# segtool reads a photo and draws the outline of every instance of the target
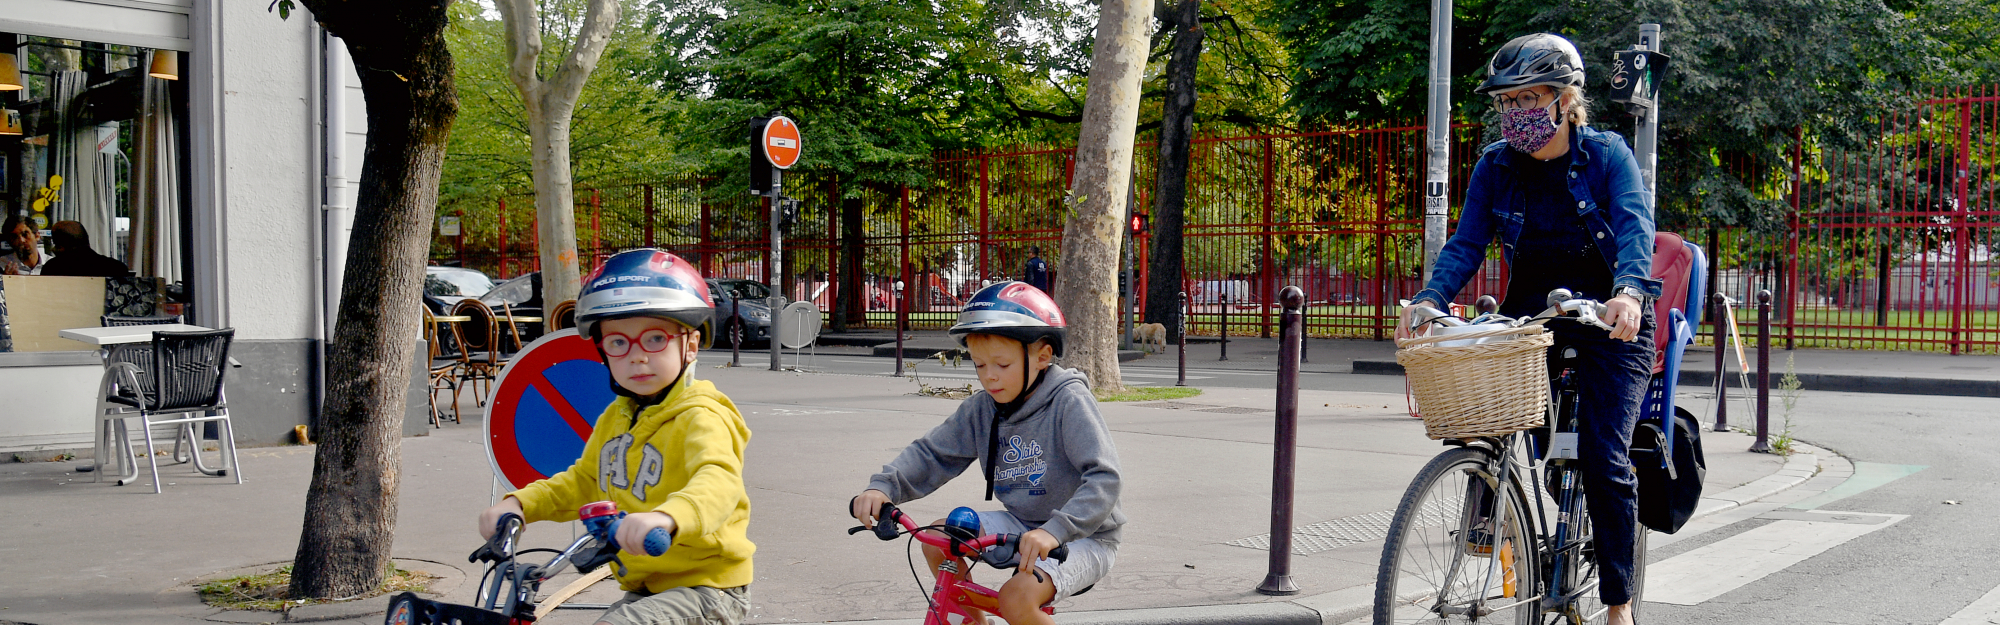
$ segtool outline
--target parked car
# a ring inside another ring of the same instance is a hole
[[[494,288],[493,280],[481,272],[466,268],[438,266],[427,266],[424,282],[424,295],[432,306],[441,305],[446,309],[467,298],[476,298],[485,295]],[[440,313],[444,311],[434,309],[433,313]]]
[[[767,301],[772,292],[768,285],[751,280],[710,278],[706,280],[715,309],[715,325],[718,334],[714,345],[723,346],[733,343],[733,334],[729,331],[732,312],[732,303],[741,307],[734,313],[741,316],[743,345],[768,344],[770,338],[771,312]]]

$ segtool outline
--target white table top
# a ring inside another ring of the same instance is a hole
[[[57,334],[63,338],[75,340],[100,346],[151,341],[154,331],[188,332],[193,331],[210,331],[210,328],[186,324],[152,324],[128,326],[79,328],[60,330]]]

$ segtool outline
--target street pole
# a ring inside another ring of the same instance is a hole
[[[745,337],[744,327],[741,322],[740,311],[740,298],[731,295],[732,309],[730,333],[731,332],[732,353],[731,368],[740,367],[740,350],[741,344]]]
[[[1423,235],[1423,275],[1427,277],[1445,241],[1448,204],[1451,112],[1450,108],[1451,58],[1453,12],[1451,0],[1432,0],[1432,8],[1427,125],[1427,167]]]
[[[1653,96],[1644,116],[1636,123],[1635,150],[1638,159],[1649,207],[1655,207],[1657,174],[1657,136],[1660,106],[1662,98],[1657,91]],[[1659,23],[1640,24],[1638,50],[1663,52],[1661,41],[1661,29]]]
[[[1715,387],[1717,407],[1713,432],[1728,432],[1727,419],[1728,394],[1727,396],[1725,352],[1728,348],[1728,334],[1724,312],[1724,307],[1727,297],[1719,292],[1715,292],[1710,303],[1714,330],[1712,339],[1715,347]]]
[[[1218,361],[1227,361],[1228,332],[1227,328],[1230,309],[1229,305],[1230,301],[1229,293],[1226,291],[1220,296],[1221,310],[1219,329],[1219,336],[1220,356]],[[1224,285],[1230,284],[1226,280]],[[1231,288],[1226,285],[1225,289]]]
[[[771,314],[769,347],[770,355],[770,371],[780,371],[782,367],[782,351],[780,345],[782,311],[786,303],[786,298],[780,286],[786,282],[784,271],[781,219],[784,200],[782,178],[783,170],[773,167],[772,174],[770,222],[770,256],[772,283],[772,294],[768,301]]]
[[[1768,434],[1769,423],[1770,353],[1771,349],[1770,322],[1773,295],[1770,290],[1761,290],[1757,295],[1759,314],[1758,361],[1756,399],[1756,437],[1750,452],[1771,453]]]
[[[1280,320],[1280,350],[1278,368],[1270,546],[1267,576],[1256,591],[1268,595],[1291,595],[1301,592],[1289,572],[1291,552],[1294,499],[1300,346],[1303,339],[1301,310],[1305,299],[1303,291],[1296,286],[1288,286],[1279,295],[1283,311]]]
[[[1189,314],[1186,291],[1181,291],[1179,297],[1180,315],[1178,321],[1178,369],[1176,386],[1186,386],[1186,367],[1187,363],[1186,342],[1188,319]]]
[[[903,339],[904,317],[904,309],[902,299],[902,294],[906,284],[899,280],[894,283],[894,318],[892,330],[896,335],[895,376],[902,377],[904,369]]]

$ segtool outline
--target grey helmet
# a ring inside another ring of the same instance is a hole
[[[1559,89],[1565,86],[1582,86],[1585,80],[1584,63],[1575,46],[1567,39],[1551,33],[1539,33],[1518,37],[1503,45],[1488,63],[1488,77],[1475,91],[1481,95],[1511,91],[1539,85],[1549,85]]]

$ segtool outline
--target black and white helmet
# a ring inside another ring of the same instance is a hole
[[[1539,85],[1547,85],[1559,89],[1565,86],[1581,86],[1585,83],[1584,63],[1575,46],[1567,39],[1551,33],[1537,33],[1516,38],[1503,45],[1490,60],[1487,70],[1489,75],[1475,91],[1483,95],[1498,92],[1506,92]]]

